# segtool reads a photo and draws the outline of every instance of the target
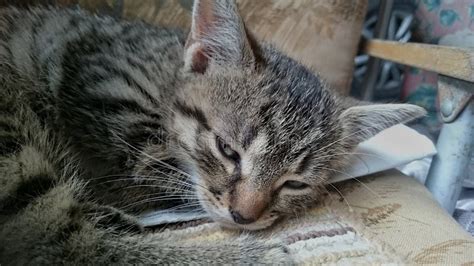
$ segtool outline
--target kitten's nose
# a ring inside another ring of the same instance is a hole
[[[257,221],[261,216],[265,210],[268,205],[271,198],[269,194],[269,190],[265,190],[264,188],[257,189],[255,185],[251,180],[247,181],[242,181],[236,185],[233,193],[231,193],[229,210],[232,217],[235,222],[239,224],[249,224]]]
[[[253,218],[245,218],[238,212],[231,210],[230,213],[234,221],[239,224],[249,224],[255,222],[255,219]]]

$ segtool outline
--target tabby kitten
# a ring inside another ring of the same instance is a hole
[[[199,204],[213,220],[225,227],[253,230],[267,228],[277,220],[312,206],[320,195],[319,190],[332,174],[343,166],[345,156],[360,142],[388,127],[424,115],[423,108],[405,104],[361,105],[333,94],[321,80],[307,69],[268,45],[256,42],[246,30],[233,1],[195,1],[192,26],[188,37],[176,30],[152,27],[143,23],[121,22],[108,17],[94,16],[78,10],[35,9],[27,10],[8,8],[0,10],[0,110],[2,114],[0,121],[0,264],[47,263],[204,263],[273,262],[287,259],[281,245],[241,236],[232,241],[216,241],[215,246],[195,246],[170,235],[144,234],[134,215],[148,208],[177,208]]]

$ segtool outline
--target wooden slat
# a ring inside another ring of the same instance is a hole
[[[364,47],[364,52],[372,56],[423,69],[468,81],[474,82],[474,49],[461,48],[444,46],[415,43],[403,43],[373,39],[367,41]]]

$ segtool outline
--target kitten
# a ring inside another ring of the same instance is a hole
[[[304,67],[267,44],[258,43],[245,28],[234,1],[195,1],[192,26],[188,37],[176,30],[152,27],[143,23],[120,22],[111,18],[94,16],[75,10],[38,9],[26,10],[8,8],[0,10],[0,73],[3,86],[0,90],[1,131],[0,198],[1,224],[0,261],[47,263],[51,260],[61,263],[173,263],[199,262],[203,263],[268,262],[286,259],[280,245],[242,237],[210,247],[180,246],[175,239],[136,234],[142,230],[132,215],[147,208],[178,208],[200,205],[213,220],[225,227],[253,230],[267,228],[280,218],[292,215],[314,205],[326,180],[344,165],[344,159],[358,143],[395,124],[413,119],[426,113],[420,107],[404,104],[359,104],[333,94],[322,80]]]

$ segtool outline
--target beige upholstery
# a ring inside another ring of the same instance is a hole
[[[472,265],[474,261],[474,239],[468,234],[435,202],[426,188],[413,179],[405,176],[395,170],[354,180],[346,181],[337,184],[326,198],[325,203],[302,216],[279,224],[267,231],[260,234],[264,237],[285,243],[291,257],[298,262],[310,264],[322,263],[373,264],[391,263],[400,264],[427,264]],[[208,222],[194,223],[165,231],[164,234],[179,234],[184,241],[198,241],[203,244],[208,241],[228,237],[236,232],[222,230],[216,224]]]
[[[336,209],[342,211],[342,215],[361,222],[360,233],[365,234],[372,240],[392,249],[408,262],[420,264],[451,264],[474,263],[474,238],[462,229],[453,218],[448,215],[433,198],[428,190],[414,179],[407,177],[396,171],[392,171],[360,179],[364,184],[355,181],[344,182],[337,186],[352,207],[353,211],[352,215],[344,215],[344,203],[338,202],[332,205]]]

